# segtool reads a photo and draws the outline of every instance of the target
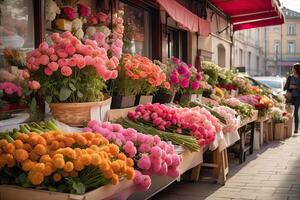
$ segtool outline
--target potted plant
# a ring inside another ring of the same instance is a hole
[[[164,85],[168,86],[165,82],[166,77],[162,70],[149,59],[137,54],[133,55],[129,54],[124,54],[119,66],[119,75],[117,79],[113,81],[113,87],[112,91],[113,97],[112,104],[112,108],[122,108],[131,107],[135,105],[136,95],[149,95],[156,91],[159,86]],[[150,98],[138,97],[138,105],[141,99],[144,103],[153,101],[151,97]]]
[[[85,121],[91,120],[91,110],[93,109],[99,112],[97,108],[110,105],[110,98],[104,94],[107,80],[114,79],[118,76],[118,72],[116,68],[118,61],[115,57],[109,58],[106,49],[99,47],[96,41],[88,40],[83,43],[68,31],[61,34],[55,33],[51,34],[52,45],[48,45],[45,41],[38,48],[31,52],[27,59],[27,67],[30,73],[30,77],[28,80],[28,87],[31,89],[27,95],[31,95],[36,92],[49,104],[52,114],[58,120],[70,125],[79,126]]]

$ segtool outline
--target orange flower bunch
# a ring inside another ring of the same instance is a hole
[[[149,58],[141,56],[142,55],[136,54],[135,55],[129,54],[124,54],[123,59],[124,63],[124,67],[125,76],[131,78],[129,79],[137,80],[141,80],[145,82],[147,88],[143,89],[146,90],[152,88],[152,90],[159,86],[163,86],[166,89],[170,89],[170,85],[168,81],[166,81],[166,75],[159,66],[153,63]],[[119,70],[123,69],[123,68],[119,68]]]
[[[50,177],[53,181],[57,183],[63,180],[64,177],[72,178],[73,177],[83,177],[79,174],[89,167],[94,167],[101,175],[102,180],[105,180],[107,183],[118,184],[120,179],[124,177],[131,181],[134,178],[135,172],[133,167],[134,161],[119,151],[119,147],[115,144],[111,144],[103,136],[89,132],[82,133],[64,133],[57,131],[51,131],[41,135],[37,133],[21,134],[11,144],[5,139],[0,139],[0,170],[6,167],[12,168],[18,165],[27,176],[32,185],[39,185],[43,183],[45,179]],[[88,180],[82,181],[83,183],[88,182]]]

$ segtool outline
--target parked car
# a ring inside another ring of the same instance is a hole
[[[275,91],[282,94],[284,93],[284,87],[286,80],[285,78],[279,77],[251,77],[255,80],[266,85],[271,88]]]

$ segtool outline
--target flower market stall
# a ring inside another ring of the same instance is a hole
[[[280,97],[264,88],[252,86],[250,82],[233,71],[222,68],[211,62],[203,62],[200,69],[172,55],[162,59],[154,48],[151,53],[147,47],[162,46],[154,34],[150,45],[148,40],[150,24],[154,25],[160,9],[155,2],[150,9],[148,3],[137,8],[126,2],[85,0],[74,1],[44,0],[33,6],[41,27],[35,31],[36,45],[29,48],[26,55],[12,45],[3,52],[10,69],[6,78],[13,76],[12,80],[0,81],[0,200],[25,199],[84,199],[89,200],[112,199],[147,199],[188,173],[194,181],[198,181],[200,168],[205,166],[212,167],[214,171],[214,177],[219,183],[224,184],[229,170],[228,163],[227,149],[238,146],[238,154],[241,162],[245,161],[246,152],[253,153],[255,130],[255,122],[271,121],[277,131],[271,133],[275,139],[282,139],[289,136],[291,116],[278,108],[285,109]],[[212,163],[208,163],[202,158],[205,153],[212,153]],[[262,122],[260,126],[261,133],[260,138],[264,137]],[[23,46],[21,38],[17,45]]]

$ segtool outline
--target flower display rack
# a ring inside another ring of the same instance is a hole
[[[228,171],[229,173],[227,150],[226,148],[221,151],[220,151],[218,147],[217,149],[211,152],[212,161],[210,164],[209,162],[203,163],[193,168],[191,176],[191,180],[194,181],[198,181],[200,178],[200,173],[201,167],[211,168],[213,170],[212,175],[213,176],[207,177],[204,178],[211,180],[216,180],[218,184],[223,185],[224,185],[227,179]]]
[[[238,131],[240,136],[240,140],[228,150],[235,153],[236,157],[238,157],[239,158],[239,162],[240,164],[246,161],[246,153],[249,152],[249,154],[253,154],[254,146],[254,142],[255,124],[255,120],[246,124],[242,124]]]

